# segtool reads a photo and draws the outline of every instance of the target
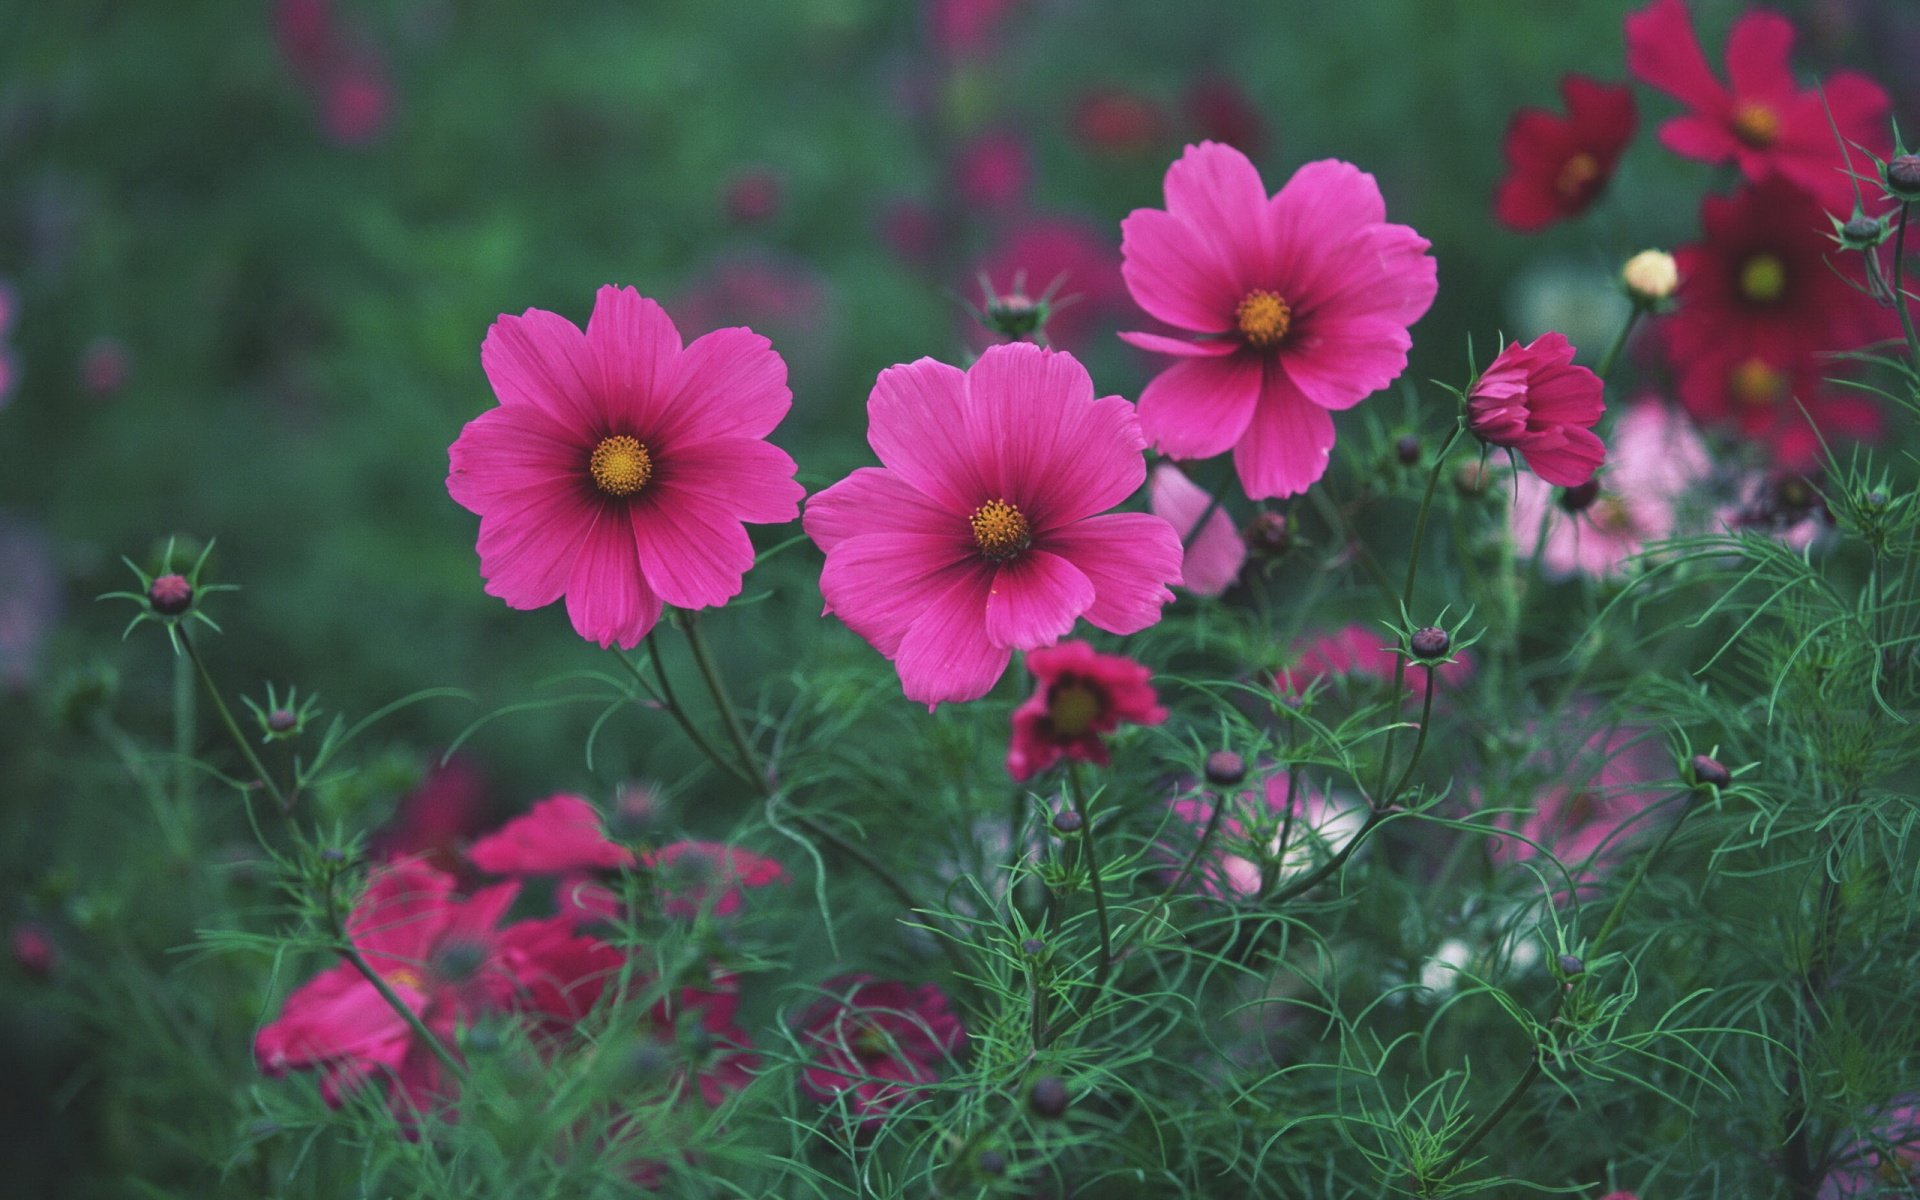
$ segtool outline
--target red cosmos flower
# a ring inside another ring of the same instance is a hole
[[[1154,726],[1167,719],[1167,711],[1160,707],[1146,667],[1126,657],[1100,654],[1085,642],[1071,641],[1029,652],[1025,660],[1038,685],[1032,697],[1014,711],[1007,767],[1014,780],[1023,782],[1065,758],[1107,764],[1109,755],[1101,735],[1113,732],[1123,722]]]
[[[450,449],[449,493],[482,520],[477,549],[488,590],[516,608],[540,608],[563,597],[576,632],[599,645],[632,648],[652,629],[666,603],[689,609],[716,606],[737,595],[756,554],[743,524],[793,520],[802,494],[791,457],[764,440],[790,407],[785,364],[764,338],[745,328],[719,329],[683,347],[676,327],[659,305],[629,288],[602,287],[585,333],[561,316],[537,309],[495,321],[482,347],[482,364],[501,403],[470,422]]]
[[[827,555],[820,582],[827,609],[894,662],[907,697],[929,705],[979,698],[1001,677],[1014,650],[1036,650],[1066,635],[1080,616],[1111,633],[1133,633],[1156,622],[1179,577],[1180,545],[1170,525],[1152,514],[1105,512],[1140,488],[1146,473],[1133,407],[1119,397],[1095,398],[1091,378],[1074,357],[1020,342],[989,347],[968,372],[927,359],[881,372],[869,402],[869,442],[885,466],[862,469],[808,500],[803,528]]]
[[[391,821],[374,835],[370,843],[373,856],[386,862],[417,857],[450,874],[461,873],[460,844],[480,827],[487,806],[485,780],[476,766],[464,757],[457,756],[430,768],[419,786],[402,798]]]
[[[1167,117],[1155,102],[1138,92],[1116,87],[1108,87],[1085,92],[1075,102],[1071,117],[1071,133],[1084,148],[1096,154],[1114,157],[1127,157],[1151,151],[1166,135]]]
[[[1591,428],[1605,412],[1602,383],[1592,371],[1573,364],[1575,350],[1562,334],[1549,332],[1524,347],[1516,342],[1505,347],[1467,393],[1468,429],[1485,443],[1517,450],[1540,478],[1556,486],[1573,487],[1587,482],[1605,459],[1605,447]]]
[[[1634,76],[1683,102],[1692,111],[1664,123],[1659,134],[1664,145],[1681,156],[1711,163],[1735,161],[1747,179],[1756,182],[1775,174],[1811,193],[1825,210],[1846,213],[1852,210],[1853,192],[1848,170],[1871,179],[1876,168],[1861,146],[1885,158],[1889,99],[1876,82],[1853,72],[1837,72],[1816,88],[1800,89],[1788,63],[1796,32],[1783,16],[1764,10],[1749,11],[1733,25],[1725,51],[1730,87],[1710,72],[1683,0],[1656,0],[1626,19],[1627,66]]]
[[[347,934],[366,962],[443,1043],[450,1043],[456,1026],[470,1023],[476,1014],[512,1007],[518,982],[501,955],[497,924],[520,891],[517,882],[486,888],[467,899],[454,896],[452,877],[416,861],[377,868],[347,923]],[[302,985],[288,997],[279,1018],[260,1030],[254,1047],[261,1070],[276,1078],[292,1068],[317,1067],[323,1071],[323,1096],[336,1106],[348,1090],[378,1073],[389,1077],[395,1111],[423,1110],[445,1091],[441,1065],[407,1022],[352,965],[343,961]]]
[[[1275,683],[1282,692],[1298,694],[1323,677],[1357,677],[1376,682],[1391,682],[1399,657],[1390,638],[1377,627],[1354,623],[1335,632],[1304,639],[1294,644],[1295,662],[1276,675]],[[1415,680],[1414,670],[1438,670],[1437,683],[1457,687],[1471,678],[1475,668],[1471,658],[1464,650],[1454,653],[1453,660],[1432,668],[1420,663],[1409,663],[1406,678]]]
[[[1564,119],[1542,109],[1522,109],[1511,118],[1502,148],[1510,170],[1496,190],[1495,216],[1502,224],[1521,232],[1537,232],[1557,221],[1583,214],[1606,188],[1619,158],[1637,131],[1637,109],[1630,89],[1571,73],[1563,76],[1559,86],[1568,114]]]
[[[1700,425],[1734,430],[1743,440],[1767,450],[1772,464],[1786,471],[1805,471],[1818,463],[1823,439],[1830,445],[1841,439],[1872,441],[1883,431],[1883,413],[1867,394],[1828,385],[1830,370],[1818,356],[1798,356],[1770,348],[1757,348],[1744,358],[1731,353],[1703,355],[1680,365],[1678,392],[1684,407]]]
[[[871,1129],[893,1110],[916,1101],[939,1076],[942,1067],[965,1047],[966,1033],[941,990],[934,984],[912,985],[855,973],[824,985],[825,997],[810,1008],[801,1021],[800,1040],[813,1049],[812,1060],[801,1076],[801,1090],[821,1103],[841,1102],[860,1125]]]
[[[715,917],[729,917],[742,908],[744,891],[787,881],[789,876],[779,862],[747,850],[722,843],[705,841],[678,841],[646,853],[641,860],[656,872],[656,886],[667,916],[690,919],[710,910]]]
[[[1165,174],[1166,209],[1136,209],[1122,222],[1123,275],[1135,300],[1151,316],[1195,335],[1189,340],[1150,333],[1121,334],[1132,345],[1180,360],[1149,382],[1138,403],[1142,428],[1161,451],[1175,458],[1208,458],[1233,448],[1238,475],[1250,499],[1302,493],[1325,473],[1335,433],[1331,412],[1351,408],[1404,371],[1411,342],[1408,327],[1430,307],[1438,285],[1428,242],[1406,226],[1385,223],[1385,204],[1373,177],[1346,163],[1329,160],[1307,164],[1272,198],[1245,154],[1211,142],[1189,147]]]
[[[634,864],[633,852],[608,838],[599,813],[582,797],[561,793],[534,804],[528,812],[511,820],[494,833],[473,844],[467,856],[479,868],[493,874],[520,875],[558,874],[571,871],[613,869]]]

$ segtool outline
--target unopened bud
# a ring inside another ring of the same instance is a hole
[[[324,862],[331,864],[338,864],[344,862],[346,856],[339,848],[329,847],[320,851],[319,858]]]
[[[1571,515],[1585,511],[1598,499],[1601,489],[1598,479],[1590,478],[1586,482],[1563,489],[1559,498],[1560,507]]]
[[[1052,825],[1055,831],[1064,835],[1070,835],[1076,833],[1082,829],[1084,822],[1080,814],[1076,811],[1068,809],[1060,812],[1053,818]]]
[[[1395,454],[1400,463],[1407,466],[1417,465],[1421,457],[1421,441],[1416,434],[1405,434],[1395,441]]]
[[[1622,280],[1631,296],[1637,301],[1649,304],[1663,301],[1671,297],[1677,288],[1679,281],[1677,264],[1672,254],[1658,250],[1645,250],[1631,257],[1622,269]]]
[[[1043,940],[1036,938],[1023,939],[1020,950],[1029,957],[1038,957],[1045,953],[1047,946]]]
[[[1451,636],[1445,629],[1435,626],[1428,626],[1415,631],[1410,640],[1410,647],[1416,658],[1428,661],[1444,658],[1449,652],[1451,647]]]
[[[1284,554],[1291,547],[1292,533],[1285,514],[1263,511],[1256,516],[1244,531],[1244,537],[1254,551],[1273,556]]]
[[[985,311],[987,325],[996,332],[1016,340],[1025,339],[1043,327],[1049,315],[1048,306],[1019,292],[989,297]]]
[[[1246,771],[1245,762],[1241,755],[1231,751],[1222,750],[1211,753],[1206,760],[1204,770],[1207,781],[1216,786],[1224,787],[1236,785],[1245,779]]]
[[[1888,190],[1897,198],[1908,201],[1920,200],[1920,155],[1902,154],[1893,158],[1887,163],[1884,174]]]
[[[1702,786],[1724,787],[1731,783],[1731,774],[1721,762],[1707,755],[1695,755],[1691,760],[1691,768],[1695,782]]]
[[[185,577],[177,574],[164,574],[153,579],[148,589],[148,601],[154,611],[165,616],[177,616],[184,613],[190,608],[193,598],[193,587]]]
[[[1840,225],[1838,234],[1841,245],[1849,249],[1864,250],[1879,246],[1889,235],[1890,229],[1877,219],[1863,215],[1854,216]]]
[[[1035,1081],[1029,1095],[1030,1108],[1038,1115],[1047,1118],[1058,1118],[1064,1115],[1071,1101],[1065,1081],[1056,1076],[1044,1076]]]
[[[274,733],[283,734],[294,731],[298,724],[298,716],[293,710],[282,708],[276,708],[269,712],[266,719],[267,728]]]
[[[1586,969],[1584,962],[1577,956],[1570,954],[1563,954],[1557,957],[1557,964],[1562,975],[1568,978],[1573,978],[1583,975]]]
[[[1006,1157],[1000,1152],[990,1149],[982,1152],[977,1160],[980,1171],[987,1176],[996,1178],[1005,1174],[1008,1165]]]

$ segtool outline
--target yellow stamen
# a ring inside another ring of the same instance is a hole
[[[1239,303],[1236,309],[1236,318],[1239,330],[1246,342],[1256,348],[1263,349],[1275,345],[1287,335],[1291,324],[1292,310],[1285,300],[1275,292],[1264,290],[1255,290],[1248,293]]]
[[[589,470],[594,483],[603,493],[613,496],[627,496],[638,492],[647,484],[653,472],[653,464],[647,448],[636,438],[626,435],[615,435],[601,439],[590,455]]]
[[[1740,279],[1741,291],[1751,300],[1766,303],[1778,300],[1784,292],[1787,280],[1784,264],[1774,255],[1762,253],[1749,258],[1742,267]]]
[[[1780,123],[1777,113],[1768,105],[1754,100],[1739,106],[1733,117],[1734,132],[1744,142],[1755,149],[1763,149],[1772,145],[1779,135]]]
[[[419,973],[407,966],[383,973],[385,980],[391,985],[397,987],[405,987],[417,991],[422,989],[423,981]]]
[[[1555,187],[1559,195],[1570,200],[1577,198],[1587,186],[1600,176],[1600,167],[1593,155],[1582,152],[1574,155],[1565,161],[1558,174]]]
[[[1056,687],[1050,693],[1048,705],[1048,719],[1054,733],[1066,736],[1076,736],[1086,732],[1101,709],[1100,699],[1089,686],[1076,680]]]
[[[1003,499],[994,499],[974,510],[969,520],[975,542],[984,556],[992,561],[1007,561],[1025,551],[1031,545],[1031,529],[1029,521],[1017,507]]]
[[[1771,407],[1781,399],[1786,390],[1786,379],[1783,373],[1758,358],[1749,358],[1736,365],[1731,373],[1730,389],[1735,400],[1743,406],[1753,408]]]

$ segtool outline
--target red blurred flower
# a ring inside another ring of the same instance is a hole
[[[1168,712],[1158,705],[1148,668],[1128,658],[1097,653],[1086,642],[1070,641],[1027,653],[1026,664],[1038,683],[1033,696],[1014,711],[1007,767],[1014,780],[1023,781],[1065,759],[1107,764],[1110,756],[1101,736],[1112,732],[1123,722],[1154,726],[1165,720]]]
[[[353,147],[371,143],[385,130],[393,107],[392,89],[383,62],[370,55],[362,55],[345,62],[330,74],[321,88],[323,127],[331,139],[339,145]]]
[[[80,376],[83,388],[92,396],[99,399],[109,398],[126,386],[131,374],[131,357],[125,344],[112,336],[100,336],[92,340],[86,348],[81,365]]]
[[[27,920],[14,924],[9,936],[10,952],[16,964],[30,975],[43,980],[51,977],[58,968],[60,961],[59,949],[48,928],[38,921]]]
[[[1803,471],[1818,463],[1822,438],[1830,445],[1840,440],[1873,441],[1883,432],[1883,412],[1868,393],[1830,386],[1822,359],[1769,348],[1757,348],[1743,358],[1734,352],[1703,354],[1680,365],[1678,391],[1684,407],[1703,426],[1731,429],[1748,442],[1765,449],[1772,464],[1787,471]]]
[[[722,197],[722,207],[728,219],[735,224],[745,226],[763,224],[776,216],[781,206],[783,189],[781,175],[769,167],[751,167],[737,173],[726,182]]]
[[[1299,694],[1321,678],[1357,677],[1372,682],[1391,682],[1399,657],[1389,636],[1377,627],[1354,623],[1330,634],[1320,634],[1294,643],[1294,663],[1276,674],[1275,683],[1282,692]],[[1464,650],[1453,654],[1454,661],[1430,668],[1418,663],[1409,663],[1406,676],[1410,683],[1421,678],[1412,672],[1419,670],[1437,669],[1437,683],[1455,687],[1462,685],[1474,674],[1474,662]]]
[[[1071,131],[1075,139],[1090,152],[1111,157],[1130,157],[1150,152],[1167,137],[1168,120],[1156,102],[1139,93],[1121,88],[1104,88],[1083,93],[1075,102],[1071,117]]]
[[[1533,232],[1586,211],[1605,189],[1619,158],[1637,131],[1637,111],[1631,90],[1627,86],[1606,84],[1578,74],[1563,75],[1559,86],[1568,114],[1564,119],[1542,109],[1523,109],[1513,115],[1502,148],[1510,169],[1496,189],[1494,214],[1502,224],[1521,232]]]
[[[1025,196],[1032,179],[1031,153],[1025,139],[1012,130],[995,130],[978,135],[962,146],[953,163],[954,182],[959,195],[966,204],[976,209],[1003,209],[1015,205]]]
[[[710,910],[714,916],[729,917],[742,907],[744,891],[787,881],[788,874],[778,861],[735,846],[705,841],[678,841],[642,855],[642,862],[656,872],[655,884],[666,914],[678,918],[692,918]]]
[[[613,869],[634,864],[634,853],[608,838],[599,813],[582,797],[561,793],[534,804],[528,812],[511,820],[494,833],[476,842],[468,852],[468,859],[487,873],[514,875],[558,874],[573,871]]]
[[[1202,140],[1211,140],[1233,146],[1251,157],[1261,154],[1269,137],[1264,117],[1240,85],[1226,76],[1209,74],[1195,81],[1185,91],[1182,104],[1185,114]]]
[[[812,1050],[812,1062],[801,1074],[801,1090],[821,1103],[841,1102],[862,1127],[877,1125],[891,1110],[916,1101],[939,1076],[942,1067],[965,1047],[966,1032],[936,984],[912,985],[856,973],[823,985],[826,996],[810,1008],[801,1021],[800,1040]]]
[[[1625,20],[1628,69],[1641,80],[1681,101],[1692,111],[1662,124],[1661,142],[1678,155],[1711,163],[1734,161],[1748,180],[1757,182],[1775,173],[1813,195],[1825,210],[1845,214],[1853,208],[1853,190],[1848,170],[1872,179],[1876,169],[1867,151],[1886,157],[1888,96],[1875,82],[1854,72],[1836,72],[1815,88],[1800,89],[1788,62],[1796,32],[1784,16],[1765,10],[1750,11],[1736,21],[1727,39],[1726,62],[1730,83],[1725,85],[1709,69],[1683,0],[1656,0]]]
[[[1538,477],[1557,486],[1573,487],[1587,482],[1605,459],[1605,447],[1591,428],[1605,412],[1602,383],[1590,370],[1573,364],[1575,350],[1562,334],[1549,332],[1528,345],[1508,344],[1476,381],[1467,396],[1469,430],[1486,444],[1518,450]]]
[[[399,802],[393,819],[372,838],[370,848],[373,858],[390,861],[418,857],[440,870],[457,875],[463,863],[458,844],[479,829],[487,809],[484,780],[478,768],[468,759],[457,756],[430,768],[423,782]]]
[[[1022,0],[927,0],[926,15],[931,38],[938,49],[956,58],[978,57],[991,48],[995,28],[1009,11],[1019,6]]]

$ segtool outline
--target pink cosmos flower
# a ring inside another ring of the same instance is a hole
[[[572,871],[617,869],[635,863],[633,852],[608,838],[601,817],[591,804],[577,795],[559,794],[536,803],[530,810],[474,844],[467,853],[471,862],[490,874],[523,875],[558,874]]]
[[[1214,504],[1212,495],[1194,484],[1176,465],[1164,462],[1155,465],[1149,479],[1149,510],[1167,520],[1183,539],[1182,586],[1197,595],[1212,597],[1221,595],[1237,581],[1248,556],[1248,547],[1224,507]]]
[[[1657,400],[1644,400],[1629,408],[1613,432],[1613,457],[1609,468],[1584,486],[1557,497],[1548,482],[1523,472],[1514,479],[1515,492],[1508,523],[1519,555],[1539,554],[1544,571],[1558,578],[1578,573],[1600,579],[1617,575],[1629,559],[1653,543],[1678,533],[1676,510],[1683,496],[1710,475],[1713,463],[1686,416]]]
[[[728,917],[739,911],[744,901],[744,891],[787,881],[789,877],[780,862],[738,847],[707,841],[678,841],[646,853],[641,861],[656,872],[656,887],[667,916],[692,919],[710,910],[715,917]]]
[[[801,1075],[801,1090],[820,1103],[840,1102],[863,1128],[872,1129],[892,1110],[914,1102],[939,1078],[942,1068],[965,1047],[966,1033],[941,990],[934,984],[912,985],[857,973],[825,984],[826,995],[801,1018],[800,1041],[812,1049],[812,1061]]]
[[[323,126],[330,139],[341,146],[354,147],[371,143],[383,132],[390,118],[393,106],[393,93],[383,62],[367,55],[346,61],[324,82],[321,92]]]
[[[1801,89],[1788,62],[1796,33],[1787,18],[1764,9],[1747,12],[1733,25],[1725,51],[1730,84],[1724,84],[1710,71],[1683,0],[1657,0],[1625,20],[1628,68],[1636,77],[1685,103],[1690,111],[1663,124],[1660,141],[1678,155],[1711,163],[1734,161],[1748,180],[1756,182],[1775,174],[1816,197],[1826,210],[1847,214],[1854,204],[1848,170],[1872,179],[1875,167],[1861,147],[1885,157],[1889,98],[1874,81],[1853,72],[1837,72],[1815,88]]]
[[[1137,209],[1122,222],[1123,276],[1136,302],[1151,316],[1196,335],[1191,341],[1147,332],[1121,335],[1134,346],[1180,359],[1150,382],[1140,398],[1140,424],[1158,449],[1175,458],[1207,458],[1233,448],[1239,477],[1250,499],[1300,494],[1324,474],[1335,435],[1331,412],[1349,408],[1394,380],[1406,366],[1411,325],[1427,311],[1438,288],[1428,242],[1408,227],[1386,223],[1384,202],[1373,177],[1342,161],[1307,163],[1271,199],[1250,160],[1231,147],[1205,142],[1189,148],[1165,175],[1166,209]]]
[[[1257,790],[1246,790],[1223,800],[1229,806],[1193,876],[1191,886],[1214,898],[1247,900],[1259,897],[1269,878],[1276,882],[1309,872],[1357,836],[1366,819],[1363,805],[1340,801],[1319,790],[1303,785],[1296,803],[1289,773],[1278,769],[1269,774]],[[1212,817],[1218,793],[1183,794],[1171,803],[1180,823],[1167,847],[1172,871],[1181,870]]]
[[[1591,428],[1605,412],[1602,383],[1589,369],[1572,364],[1575,350],[1562,334],[1550,332],[1525,345],[1509,343],[1470,388],[1467,398],[1469,430],[1486,444],[1518,450],[1532,470],[1548,483],[1571,488],[1587,482],[1605,459],[1607,449]]]
[[[1752,473],[1738,480],[1735,487],[1735,502],[1715,509],[1713,524],[1731,533],[1750,531],[1764,533],[1795,549],[1805,549],[1832,526],[1834,518],[1811,480],[1800,473]]]
[[[1868,1197],[1911,1196],[1920,1185],[1920,1096],[1909,1095],[1892,1100],[1874,1120],[1871,1136],[1856,1139],[1843,1148],[1820,1186],[1818,1200],[1864,1200]]]
[[[808,500],[803,527],[827,555],[820,583],[827,608],[895,664],[906,696],[929,706],[983,696],[1003,674],[1013,651],[1046,647],[1067,634],[1080,616],[1108,632],[1130,634],[1155,623],[1179,578],[1179,538],[1165,521],[1150,514],[1104,512],[1136,491],[1145,478],[1143,444],[1131,405],[1119,397],[1095,398],[1090,376],[1071,355],[1019,343],[991,346],[967,372],[927,359],[881,372],[869,401],[869,441],[884,467],[862,469]]]
[[[1329,634],[1318,634],[1294,643],[1294,663],[1276,674],[1276,685],[1284,693],[1299,694],[1321,678],[1357,677],[1370,682],[1384,683],[1393,680],[1400,657],[1391,638],[1381,627],[1355,623]],[[1436,683],[1457,688],[1472,677],[1475,667],[1470,654],[1459,650],[1450,661],[1433,668],[1410,662],[1405,672],[1409,686],[1424,682],[1415,671],[1437,670]]]
[[[415,861],[376,869],[364,895],[346,924],[348,936],[372,969],[444,1044],[479,1012],[508,1008],[515,982],[499,956],[497,924],[519,892],[517,882],[486,888],[466,900],[453,895],[453,878]],[[259,1031],[254,1055],[264,1073],[277,1077],[294,1068],[319,1067],[323,1072],[323,1096],[336,1106],[347,1091],[376,1074],[390,1077],[396,1111],[423,1110],[445,1091],[442,1067],[429,1049],[354,966],[343,961],[304,984],[287,998],[280,1017]]]
[[[1489,851],[1496,863],[1517,864],[1539,856],[1536,844],[1567,868],[1581,896],[1667,817],[1655,809],[1666,793],[1658,784],[1673,775],[1660,743],[1641,728],[1618,725],[1592,729],[1566,761],[1549,764],[1556,777],[1551,786],[1530,789],[1533,809],[1521,816],[1504,812],[1497,823],[1527,839],[1504,837],[1494,840]],[[1556,893],[1563,881],[1556,869],[1542,865]]]
[[[1007,767],[1014,780],[1023,782],[1064,758],[1106,765],[1110,756],[1101,735],[1113,732],[1122,722],[1154,726],[1166,720],[1167,711],[1160,707],[1146,667],[1126,657],[1096,653],[1086,642],[1071,641],[1027,653],[1026,664],[1038,683],[1034,695],[1014,711]]]
[[[633,647],[650,631],[667,603],[691,609],[718,605],[738,594],[755,552],[742,522],[777,523],[794,519],[802,490],[791,478],[796,468],[790,456],[764,440],[790,407],[785,364],[765,339],[745,328],[716,330],[683,347],[677,329],[658,304],[629,288],[602,287],[585,333],[557,314],[535,309],[495,321],[482,348],[482,363],[501,404],[470,422],[449,450],[448,490],[456,501],[482,517],[477,548],[488,591],[516,608],[539,608],[564,597],[575,631],[602,646]]]

